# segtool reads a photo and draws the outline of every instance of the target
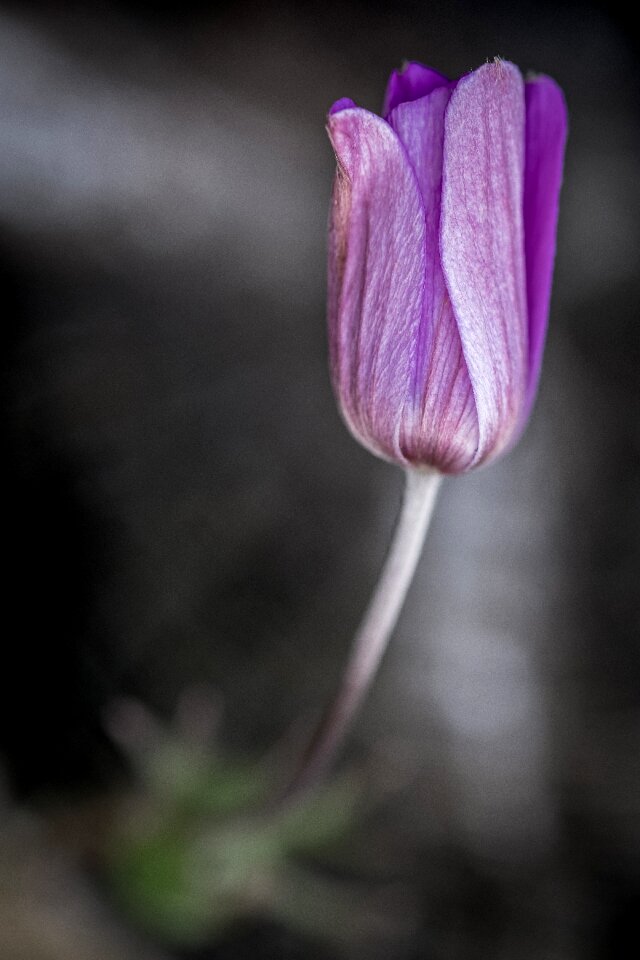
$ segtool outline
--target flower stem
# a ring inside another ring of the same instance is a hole
[[[337,695],[323,716],[303,757],[297,772],[285,794],[285,801],[296,799],[319,781],[333,760],[344,740],[354,716],[369,688],[385,651],[391,634],[395,626],[419,559],[430,522],[441,478],[440,474],[408,470],[402,507],[393,539],[379,579],[367,609],[353,640],[351,655],[344,673]]]

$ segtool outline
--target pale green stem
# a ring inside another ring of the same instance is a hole
[[[399,615],[419,559],[432,514],[441,478],[438,473],[407,470],[403,502],[393,539],[379,579],[367,609],[353,640],[352,651],[337,695],[321,720],[306,752],[297,773],[284,796],[287,801],[298,797],[316,783],[325,773],[342,745],[351,723],[374,678]]]

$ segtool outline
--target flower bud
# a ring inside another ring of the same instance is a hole
[[[542,75],[525,81],[515,65],[497,59],[452,83],[432,69],[413,63],[391,76],[383,118],[340,99],[329,113],[328,130],[337,158],[329,236],[329,337],[332,378],[343,417],[356,438],[375,454],[406,466],[433,468],[445,473],[461,473],[493,459],[516,442],[526,423],[537,388],[548,315],[567,119],[563,95],[553,80]]]

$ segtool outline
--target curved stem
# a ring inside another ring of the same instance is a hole
[[[317,782],[326,771],[342,744],[351,722],[375,675],[396,623],[418,562],[431,518],[441,478],[439,474],[409,470],[406,474],[406,483],[402,507],[393,539],[379,579],[367,609],[353,640],[352,651],[337,695],[317,727],[297,772],[285,795],[287,801],[297,797]]]

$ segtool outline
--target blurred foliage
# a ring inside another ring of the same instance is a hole
[[[252,761],[224,753],[216,746],[219,711],[210,690],[201,687],[185,691],[170,722],[164,723],[137,700],[119,701],[105,718],[108,733],[128,762],[129,774],[118,790],[71,798],[41,797],[36,805],[14,805],[0,788],[0,960],[108,960],[112,957],[157,960],[215,946],[223,951],[226,939],[264,925],[313,946],[312,955],[322,956],[325,945],[331,956],[372,957],[380,944],[402,942],[415,931],[415,905],[405,888],[353,866],[353,849],[362,847],[371,792],[365,805],[364,776],[350,772],[286,804],[280,798],[299,746],[289,739],[263,758]]]
[[[356,824],[361,791],[358,779],[349,775],[288,804],[273,802],[280,788],[278,761],[274,758],[252,763],[222,756],[215,746],[216,713],[206,692],[192,690],[182,702],[173,723],[166,727],[137,702],[121,703],[109,716],[109,730],[130,760],[134,784],[118,804],[106,848],[109,880],[121,905],[138,925],[157,940],[171,946],[195,946],[212,941],[237,921],[258,916],[281,920],[294,930],[343,942],[356,941],[385,921],[385,910],[362,901],[357,883],[340,881],[330,869],[331,856]]]

